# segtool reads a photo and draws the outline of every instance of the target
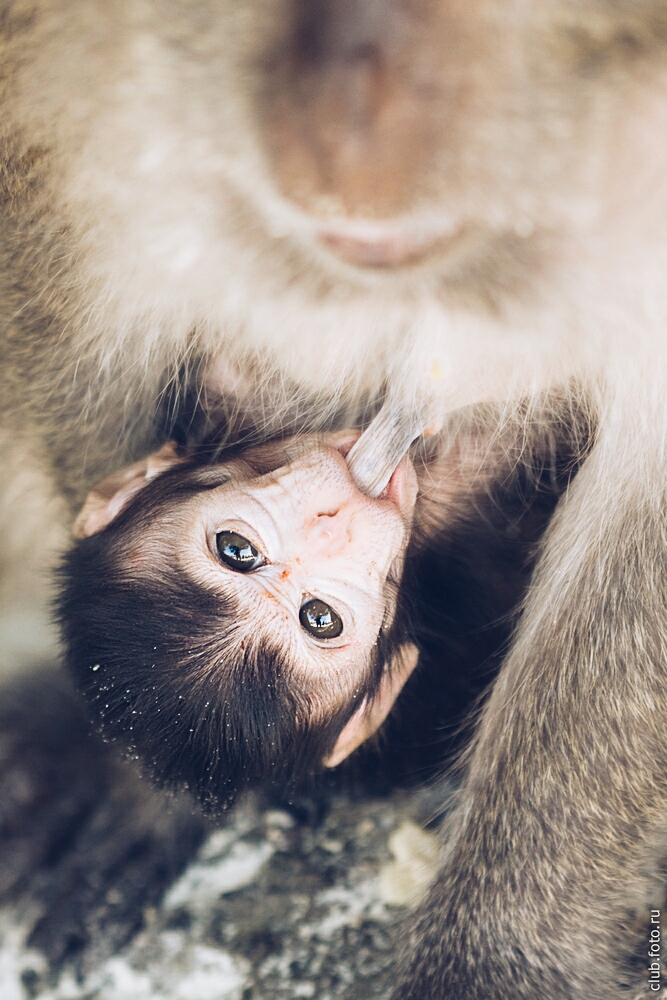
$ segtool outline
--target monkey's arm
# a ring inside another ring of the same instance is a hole
[[[640,426],[634,403],[609,413],[596,445],[549,529],[546,550],[515,641],[487,705],[473,749],[445,865],[415,921],[393,1000],[438,1000],[445,997],[529,1000],[541,995],[556,1000],[620,996],[628,973],[628,925],[648,918],[648,906],[661,908],[662,886],[650,879],[650,862],[665,815],[667,776],[664,723],[667,710],[665,609],[667,598],[665,452],[662,412]]]

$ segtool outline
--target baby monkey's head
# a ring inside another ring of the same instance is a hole
[[[335,765],[379,727],[417,660],[399,606],[399,585],[417,491],[416,477],[409,459],[402,460],[381,498],[371,499],[356,489],[344,457],[358,435],[346,433],[299,438],[251,449],[216,464],[180,452],[174,444],[104,481],[88,498],[75,526],[76,543],[64,561],[58,607],[69,665],[107,735],[145,763],[160,782],[191,787],[207,805],[227,804],[238,790],[267,782],[294,783],[324,764]]]

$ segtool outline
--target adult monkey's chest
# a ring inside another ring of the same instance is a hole
[[[599,302],[627,302],[628,270],[613,251],[615,238],[628,240],[628,224],[613,217],[614,196],[623,185],[628,142],[649,176],[661,159],[657,128],[637,129],[663,55],[665,17],[662,4],[551,4],[513,5],[351,0],[333,7],[317,2],[140,4],[42,1],[26,12],[20,3],[8,5],[3,36],[3,289],[7,348],[24,383],[48,381],[54,407],[107,438],[156,407],[167,386],[210,362],[248,374],[244,394],[274,421],[283,398],[299,396],[313,423],[329,421],[342,408],[357,412],[388,383],[418,394],[424,371],[438,372],[443,411],[481,401],[521,397],[604,365],[610,337],[600,335]],[[127,446],[130,453],[144,448],[145,428]],[[633,220],[630,237],[643,247],[645,234]]]

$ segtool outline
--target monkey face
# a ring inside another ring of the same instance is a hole
[[[237,478],[213,490],[200,493],[177,515],[180,523],[173,533],[174,557],[194,580],[210,589],[231,594],[243,609],[244,625],[253,632],[259,630],[287,646],[300,673],[312,683],[355,685],[359,667],[365,665],[379,632],[393,617],[397,585],[416,495],[416,477],[409,458],[401,461],[382,497],[375,501],[361,494],[352,481],[340,451],[330,444],[313,446],[312,440],[298,443],[288,465],[244,481]]]
[[[361,493],[350,477],[345,457],[359,432],[342,432],[254,448],[228,464],[202,469],[200,488],[190,489],[180,503],[154,504],[150,516],[135,523],[129,510],[126,531],[126,572],[144,577],[147,589],[169,569],[237,609],[228,644],[241,656],[245,648],[263,641],[279,645],[291,664],[293,682],[307,691],[313,715],[325,716],[354,694],[365,675],[380,631],[391,626],[417,492],[417,478],[409,457],[402,459],[380,497],[374,500]],[[178,479],[192,476],[191,469],[170,445],[151,457],[111,477],[91,494],[78,521],[77,535],[84,538],[106,529],[156,476],[171,469]]]
[[[410,460],[403,459],[382,496],[373,500],[360,493],[350,477],[344,456],[358,435],[346,433],[261,447],[223,465],[195,465],[170,447],[111,477],[90,496],[76,526],[79,542],[65,560],[61,616],[72,670],[112,739],[127,735],[130,747],[165,781],[187,781],[218,802],[238,787],[278,774],[310,772],[321,764],[335,765],[379,727],[418,660],[397,610],[398,586],[418,488]],[[191,749],[185,755],[172,726]]]

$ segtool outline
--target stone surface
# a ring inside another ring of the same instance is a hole
[[[388,988],[404,915],[418,896],[438,859],[439,842],[420,825],[432,815],[443,792],[400,792],[387,799],[352,800],[340,794],[334,797],[324,818],[315,824],[300,824],[290,812],[274,809],[262,812],[251,799],[237,807],[224,827],[211,834],[195,859],[157,908],[146,913],[145,927],[125,949],[77,981],[70,969],[52,977],[39,954],[23,948],[25,917],[6,909],[0,913],[0,997],[4,1000],[293,1000],[365,1000],[383,996]]]

